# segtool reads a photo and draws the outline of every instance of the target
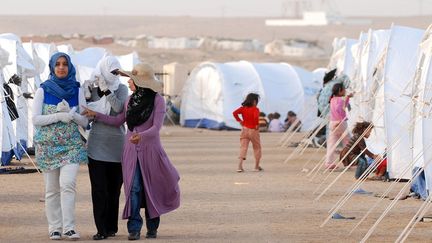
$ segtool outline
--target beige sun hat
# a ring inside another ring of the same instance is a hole
[[[155,91],[156,92],[161,93],[163,90],[163,84],[160,82],[155,78],[155,74],[153,69],[149,64],[145,63],[138,63],[140,64],[136,64],[131,72],[122,70],[117,71],[123,76],[126,76],[131,78],[134,82],[136,86],[144,88],[149,88]]]

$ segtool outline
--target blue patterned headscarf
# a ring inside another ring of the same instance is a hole
[[[69,56],[65,53],[57,52],[50,58],[49,66],[50,72],[48,79],[39,86],[47,93],[54,96],[60,100],[64,99],[69,102],[72,99],[77,100],[73,98],[78,96],[80,84],[76,79],[76,71],[73,65]],[[67,61],[68,65],[68,73],[66,77],[60,79],[56,76],[54,71],[57,60],[61,57],[65,57]]]

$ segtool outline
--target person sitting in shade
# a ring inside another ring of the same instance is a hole
[[[289,128],[290,131],[294,131],[299,132],[301,128],[301,122],[297,117],[296,113],[292,111],[288,111],[287,116],[287,117],[284,122],[284,128],[286,132]]]
[[[279,118],[280,118],[280,114],[278,112],[274,112],[276,113],[273,113],[273,118],[270,122],[268,130],[271,132],[283,132],[284,130],[284,126],[282,122],[281,122]]]
[[[268,125],[269,123],[266,117],[266,114],[264,112],[260,112],[259,117],[259,131],[262,132],[266,132],[268,129]]]

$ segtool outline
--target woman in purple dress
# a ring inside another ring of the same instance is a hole
[[[123,219],[128,219],[127,226],[129,234],[128,240],[138,240],[143,223],[140,213],[140,208],[144,207],[147,231],[146,238],[156,238],[161,215],[176,209],[180,205],[179,174],[170,161],[161,144],[159,132],[163,124],[165,112],[165,103],[163,97],[157,93],[161,91],[162,85],[155,80],[153,69],[147,64],[142,63],[136,65],[132,72],[118,71],[121,75],[129,77],[129,87],[133,93],[127,100],[123,112],[114,117],[95,112],[86,108],[84,114],[89,117],[93,117],[99,122],[114,126],[121,126],[125,121],[128,127],[122,159],[122,166],[126,203],[123,213]]]

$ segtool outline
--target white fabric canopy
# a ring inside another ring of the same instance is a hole
[[[253,92],[260,94],[261,98],[258,106],[262,112],[267,114],[276,112],[280,113],[283,120],[289,109],[299,114],[302,110],[304,99],[304,93],[301,81],[294,68],[288,64],[260,63],[252,63],[245,61],[240,62],[222,63],[203,63],[197,66],[192,72],[183,89],[180,121],[182,125],[190,127],[199,126],[211,128],[219,128],[226,127],[239,129],[240,125],[234,119],[232,112],[239,107],[248,93]]]

